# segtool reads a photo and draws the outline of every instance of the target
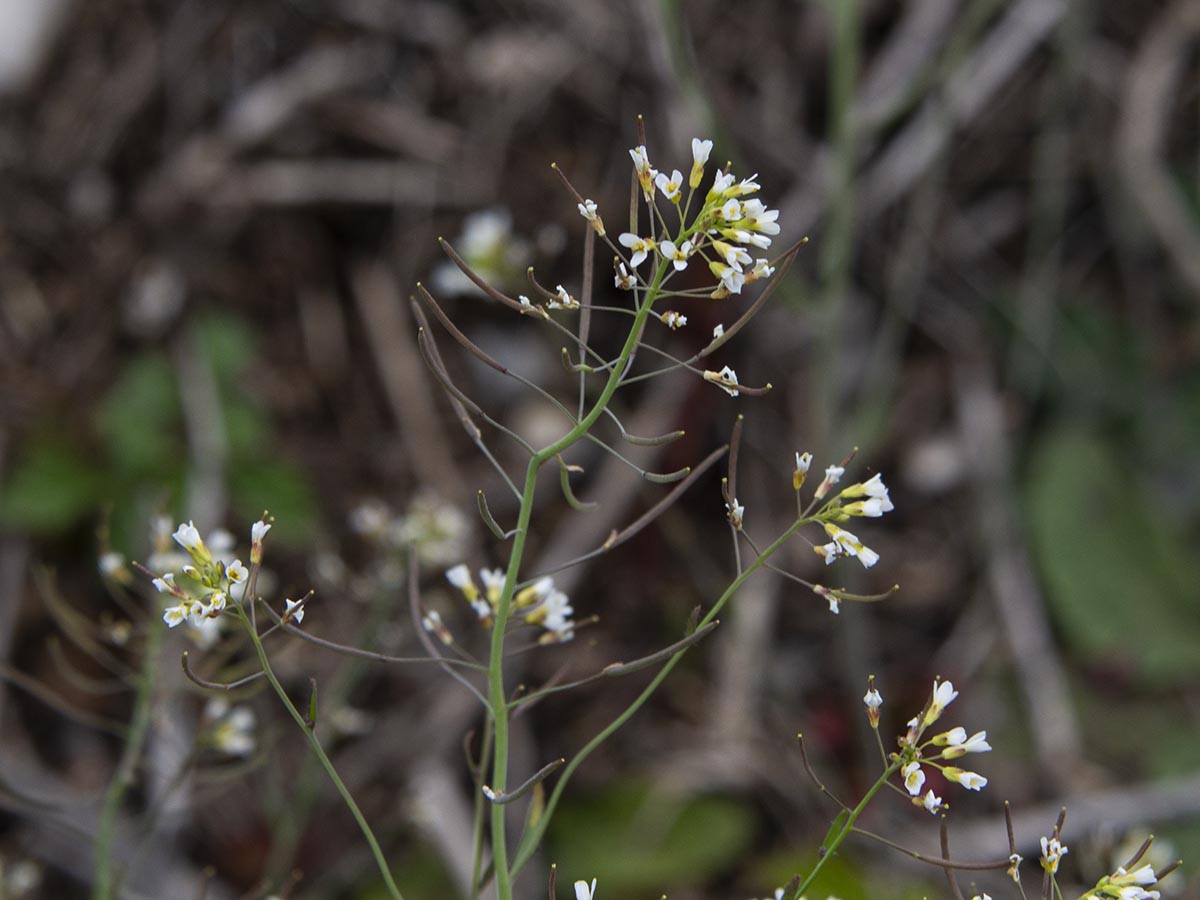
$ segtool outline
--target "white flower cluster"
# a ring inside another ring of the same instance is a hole
[[[991,750],[986,731],[977,732],[969,736],[964,728],[956,727],[938,734],[926,741],[922,741],[925,730],[940,717],[943,711],[958,695],[951,682],[935,680],[931,696],[924,713],[908,721],[908,733],[900,740],[901,752],[895,759],[903,762],[900,771],[906,791],[913,797],[913,803],[924,808],[935,815],[945,807],[944,801],[931,790],[921,795],[927,778],[922,764],[939,770],[946,779],[959,784],[968,790],[978,791],[987,785],[987,778],[974,772],[943,764],[966,754],[987,752]],[[877,710],[882,703],[882,698],[877,690],[872,689],[863,700],[866,705]]]
[[[854,517],[878,517],[895,509],[881,475],[877,474],[867,481],[848,486],[833,498],[819,515],[829,540],[826,544],[814,546],[814,551],[829,565],[840,557],[856,557],[865,568],[873,567],[879,560],[879,554],[863,544],[856,535],[840,527],[836,522],[844,522]],[[839,482],[845,472],[844,466],[831,465],[825,469],[824,477],[814,493],[814,500],[820,500]],[[798,492],[804,483],[812,461],[812,455],[796,453],[796,467],[793,473],[793,488]]]
[[[256,746],[255,730],[256,717],[253,711],[245,706],[230,706],[224,699],[210,700],[205,709],[205,719],[210,723],[211,729],[207,737],[214,748],[220,752],[231,756],[248,757],[254,753]]]
[[[414,547],[421,563],[437,567],[446,565],[461,557],[469,527],[468,520],[458,508],[429,493],[422,493],[413,500],[405,512],[397,513],[381,500],[369,498],[350,511],[349,520],[351,530],[369,540],[392,550],[406,550],[410,546]]]
[[[178,602],[164,610],[163,619],[172,628],[186,621],[196,628],[202,628],[208,620],[215,620],[230,601],[239,602],[244,598],[250,571],[238,558],[229,559],[233,545],[233,537],[221,529],[210,534],[211,547],[205,543],[194,523],[190,522],[179,525],[171,537],[187,556],[160,550],[151,556],[150,563],[160,574],[153,578],[152,584],[161,593],[168,595]],[[271,525],[261,520],[253,524],[251,530],[251,565],[261,562],[262,542]],[[163,571],[165,562],[178,571]]]
[[[513,610],[521,615],[526,624],[544,628],[538,643],[561,643],[573,640],[574,634],[573,609],[566,594],[556,588],[551,577],[542,577],[516,592],[513,598]],[[478,575],[484,586],[482,592],[473,579],[469,567],[463,562],[444,572],[447,580],[461,592],[485,627],[490,627],[503,592],[506,576],[502,569],[480,569]]]
[[[625,232],[618,237],[618,242],[630,251],[628,266],[635,270],[653,254],[670,263],[675,271],[684,271],[693,257],[699,255],[720,282],[713,297],[720,298],[741,292],[745,285],[774,273],[766,258],[755,259],[747,248],[767,249],[780,231],[777,210],[768,209],[760,199],[749,197],[760,189],[755,176],[739,181],[728,171],[717,173],[699,211],[689,224],[681,219],[679,232],[674,238],[662,239]],[[653,205],[658,194],[683,211],[690,208],[692,194],[700,185],[713,145],[713,141],[696,138],[692,141],[693,164],[687,181],[688,195],[684,204],[684,177],[678,169],[668,175],[652,167],[645,145],[629,150],[645,200]],[[586,200],[579,212],[590,221],[596,221],[595,205]],[[623,261],[618,263],[617,286],[629,278]]]
[[[1080,900],[1160,900],[1161,894],[1158,890],[1147,890],[1156,885],[1159,879],[1151,865],[1147,864],[1128,872],[1124,867],[1118,867],[1114,873],[1105,876],[1097,883],[1096,887],[1086,893]],[[1048,858],[1047,852],[1059,851],[1054,861],[1055,869],[1059,858],[1067,852],[1067,848],[1059,844],[1057,848],[1048,847],[1047,838],[1042,838],[1043,858]]]

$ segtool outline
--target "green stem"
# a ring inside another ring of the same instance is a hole
[[[114,895],[114,881],[112,851],[117,817],[125,797],[133,782],[135,771],[140,760],[149,728],[155,681],[155,673],[159,660],[159,653],[165,629],[158,621],[152,619],[148,622],[142,653],[142,662],[135,698],[133,717],[128,737],[116,770],[106,791],[97,828],[93,867],[94,875],[93,900],[110,900]]]
[[[379,843],[357,804],[331,762],[306,719],[293,704],[271,667],[264,647],[260,638],[243,608],[239,604],[236,609],[243,622],[254,646],[264,673],[281,702],[305,736],[315,757],[324,769],[356,821],[369,845],[378,868],[393,900],[405,900],[394,881]]]
[[[626,340],[603,388],[589,412],[561,438],[534,454],[527,467],[514,539],[507,568],[505,585],[495,611],[489,658],[488,683],[494,734],[493,774],[491,788],[498,793],[506,790],[509,749],[509,712],[503,677],[504,641],[532,512],[538,472],[543,465],[584,437],[603,413],[618,387],[671,263],[667,260],[661,260],[643,301],[638,309]],[[512,900],[512,872],[509,867],[505,827],[505,806],[494,803],[491,815],[492,852],[498,900]]]
[[[798,900],[816,879],[827,862],[833,857],[840,846],[853,829],[858,817],[877,793],[901,766],[901,762],[898,758],[890,764],[842,824],[841,828],[822,849],[822,854],[817,864],[793,894],[791,900]]]
[[[630,719],[650,697],[690,648],[685,648],[672,656],[633,702],[607,726],[587,743],[563,770],[556,783],[538,823],[524,836],[511,870],[514,876],[532,856],[542,839],[566,785],[574,772],[590,754]],[[764,566],[771,556],[803,526],[814,522],[813,518],[801,518],[796,521],[762,552],[759,557],[734,579],[698,624],[697,628],[703,627],[713,621],[725,605],[751,575]]]

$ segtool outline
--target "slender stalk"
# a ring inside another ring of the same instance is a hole
[[[493,722],[494,748],[492,790],[498,793],[506,791],[509,748],[509,712],[503,674],[505,632],[509,619],[531,517],[538,473],[543,465],[584,437],[603,413],[618,387],[670,265],[669,261],[661,260],[643,302],[638,309],[624,345],[601,392],[586,415],[561,438],[534,454],[527,466],[516,530],[507,568],[505,585],[495,611],[490,649],[488,685]],[[504,805],[493,804],[491,818],[492,851],[498,900],[512,900],[512,872],[509,867],[505,827],[506,818]]]
[[[123,801],[133,782],[135,771],[142,754],[148,733],[154,694],[155,670],[159,661],[159,652],[165,628],[151,617],[146,627],[132,721],[127,739],[115,772],[105,794],[98,824],[94,852],[94,875],[93,900],[110,900],[114,895],[114,880],[112,851],[116,822]]]
[[[878,792],[901,766],[901,762],[898,758],[890,764],[844,821],[841,828],[830,840],[817,863],[809,874],[792,894],[791,900],[798,900],[816,879],[826,864],[834,855],[844,840],[853,830],[858,817]]]
[[[556,783],[538,823],[523,838],[512,867],[512,875],[516,874],[532,856],[542,839],[564,790],[571,776],[587,757],[632,717],[650,697],[690,648],[684,648],[670,658],[636,699],[583,747],[563,770]],[[765,565],[768,559],[802,527],[813,522],[813,518],[800,518],[790,526],[760,554],[758,558],[734,579],[697,625],[700,629],[712,622],[748,578]]]
[[[337,772],[303,714],[297,709],[274,673],[261,640],[241,604],[235,607],[245,626],[256,651],[263,671],[281,702],[305,736],[315,757],[324,769],[360,828],[369,845],[377,866],[393,900],[404,900],[392,877],[387,861],[371,828],[347,787]]]

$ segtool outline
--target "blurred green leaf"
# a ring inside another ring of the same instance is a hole
[[[256,346],[253,333],[248,324],[237,316],[223,312],[209,311],[194,322],[193,331],[197,344],[215,375],[220,386],[227,392],[237,393],[242,377],[255,358]]]
[[[809,897],[836,897],[840,900],[877,900],[883,896],[893,900],[919,900],[944,894],[944,881],[940,885],[916,875],[897,875],[884,880],[872,875],[873,867],[863,865],[855,858],[859,854],[878,854],[880,849],[861,838],[853,838],[850,851],[845,843],[832,860],[827,862],[815,883],[805,894]],[[756,897],[770,898],[776,888],[784,886],[797,873],[808,874],[819,860],[815,852],[803,853],[783,851],[757,859],[752,867],[753,876],[758,881]],[[903,837],[896,837],[903,844]]]
[[[307,479],[298,467],[286,460],[275,459],[238,463],[230,471],[231,504],[238,521],[249,523],[267,509],[277,519],[271,538],[296,543],[302,542],[312,536],[316,524],[317,504]]]
[[[1035,446],[1025,488],[1028,523],[1035,554],[1046,584],[1048,602],[1067,642],[1092,662],[1121,665],[1152,680],[1167,680],[1200,672],[1200,622],[1193,601],[1200,564],[1194,552],[1169,523],[1162,520],[1135,489],[1136,467],[1113,453],[1094,433],[1077,426],[1064,426],[1046,433]]]
[[[43,534],[61,532],[92,511],[99,499],[102,482],[101,474],[84,456],[80,448],[64,436],[49,433],[34,437],[23,448],[22,453],[0,495],[0,523]]]
[[[600,876],[606,897],[640,893],[657,898],[667,888],[700,883],[738,864],[754,840],[755,813],[737,800],[720,796],[678,797],[659,792],[643,781],[627,781],[611,785],[603,792],[561,807],[551,827],[551,839],[560,874],[559,895],[570,897],[575,878]]]
[[[97,416],[97,428],[105,442],[109,458],[116,469],[138,476],[162,476],[183,463],[180,411],[174,373],[165,357],[155,354],[138,357],[126,365],[101,402]]]

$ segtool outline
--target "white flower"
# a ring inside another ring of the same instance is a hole
[[[435,635],[443,644],[448,646],[452,644],[454,640],[453,636],[445,625],[438,611],[434,610],[430,610],[422,619],[422,626],[424,630]]]
[[[573,612],[566,594],[561,591],[554,590],[545,599],[541,608],[545,613],[542,625],[547,631],[556,635],[560,641],[570,640],[573,635],[574,622],[570,619]]]
[[[829,605],[829,611],[836,615],[840,613],[840,599],[831,593],[826,595]]]
[[[725,504],[728,519],[735,529],[741,530],[745,508],[740,504],[735,497],[732,505],[728,503]]]
[[[775,268],[769,265],[769,260],[765,259],[757,259],[755,263],[754,267],[747,276],[747,281],[752,281],[770,277],[775,272]]]
[[[617,260],[614,278],[615,286],[619,289],[628,291],[633,289],[636,283],[636,279],[630,273],[623,262]]]
[[[881,476],[878,472],[869,481],[849,486],[839,495],[845,498],[866,497],[864,501],[849,504],[844,508],[848,514],[875,517],[895,509],[889,497],[887,487],[883,484]]]
[[[855,535],[830,523],[824,523],[824,527],[829,537],[840,546],[841,550],[844,554],[858,558],[864,568],[869,568],[878,562],[879,558],[877,553],[864,545]]]
[[[190,603],[181,603],[179,605],[167,608],[163,614],[163,620],[171,629],[185,621],[188,615]]]
[[[518,299],[523,310],[533,310],[533,305],[530,300],[526,295],[520,294],[522,295],[518,295]]]
[[[744,265],[749,264],[752,260],[748,253],[741,247],[720,241],[712,241],[712,248],[724,258],[727,264],[741,272]]]
[[[240,559],[236,559],[226,567],[226,573],[227,577],[232,584],[240,584],[245,582],[249,576],[249,570],[241,563]]]
[[[882,706],[883,700],[880,692],[876,689],[872,688],[864,695],[863,700],[865,706],[870,709],[877,709]]]
[[[618,242],[632,251],[630,265],[635,268],[645,261],[649,254],[655,250],[655,241],[651,238],[642,238],[632,233],[627,232],[618,236]]]
[[[942,799],[934,794],[934,790],[929,790],[923,799],[922,804],[926,810],[935,815],[939,812],[942,807],[943,803]]]
[[[958,783],[968,790],[978,791],[987,785],[987,779],[977,773],[967,771],[954,767],[946,767],[942,770],[944,775],[947,779]]]
[[[725,332],[723,324],[719,324],[714,326],[713,333],[713,339],[715,340],[723,336]]]
[[[679,202],[683,178],[682,174],[678,169],[674,170],[669,178],[664,174],[660,173],[656,175],[654,182],[659,191],[669,200],[674,203]]]
[[[645,198],[648,202],[653,199],[653,181],[656,171],[652,168],[644,145],[640,145],[629,151]]]
[[[714,179],[714,183],[710,189],[708,196],[710,198],[724,196],[734,184],[734,176],[730,173],[718,172]]]
[[[488,602],[494,606],[499,603],[506,579],[506,574],[504,570],[496,568],[494,569],[481,569],[479,573]]]
[[[251,533],[251,565],[256,565],[260,563],[262,559],[263,549],[263,540],[273,525],[260,519],[252,524]]]
[[[666,311],[660,315],[660,320],[674,331],[687,324],[687,317],[675,311]]]
[[[479,620],[486,622],[490,620],[493,611],[490,605],[484,600],[477,597],[469,601],[472,608]]]
[[[894,507],[888,498],[869,498],[868,499],[851,503],[843,507],[843,511],[850,516],[880,517],[886,512],[891,511]]]
[[[950,681],[939,682],[935,679],[933,690],[931,705],[923,720],[925,725],[931,724],[939,718],[944,708],[959,695]]]
[[[1043,869],[1052,875],[1056,874],[1062,857],[1068,854],[1069,848],[1056,837],[1050,838],[1042,837],[1040,842],[1041,850],[1041,864]]]
[[[1143,866],[1131,873],[1127,872],[1123,867],[1119,867],[1112,880],[1115,881],[1127,879],[1133,883],[1142,886],[1148,886],[1156,883],[1158,879],[1153,869],[1152,865],[1148,864]]]
[[[478,596],[478,589],[472,580],[470,571],[466,564],[461,563],[444,572],[446,579],[455,587],[459,589],[468,601],[474,601]]]
[[[713,259],[709,264],[710,271],[720,280],[721,287],[730,293],[740,294],[745,281],[745,275],[735,266],[725,264]]]
[[[824,478],[814,494],[815,499],[821,499],[827,494],[831,487],[837,483],[845,473],[844,467],[832,465],[826,468]]]
[[[992,749],[986,739],[987,735],[986,730],[976,733],[965,739],[965,729],[957,728],[950,733],[957,735],[961,732],[962,736],[952,740],[942,753],[943,758],[950,759],[969,753],[978,753],[987,752]]]
[[[120,552],[110,551],[101,555],[98,562],[99,570],[103,576],[110,578],[123,569],[125,565],[125,557]]]
[[[285,598],[286,607],[284,617],[285,622],[291,620],[297,624],[301,623],[304,617],[305,611],[301,601],[296,601],[289,598]]]
[[[586,199],[581,203],[576,205],[580,213],[586,220],[590,222],[600,237],[604,237],[606,233],[602,220],[598,214],[598,209],[596,203],[590,199]]]
[[[579,880],[574,883],[574,887],[576,900],[593,900],[596,888],[597,881],[594,877],[590,884],[583,880]]]
[[[904,778],[905,786],[906,790],[914,797],[919,795],[926,778],[925,774],[920,767],[918,762],[914,761],[907,764],[901,769],[901,773]]]
[[[231,711],[223,703],[214,703],[209,705],[207,712],[210,718],[217,720],[211,735],[213,746],[219,751],[232,756],[248,756],[254,753],[256,743],[254,733],[256,718],[252,710],[244,706],[234,707]]]
[[[1014,853],[1009,856],[1010,865],[1006,871],[1010,878],[1019,885],[1020,881],[1019,867],[1023,859],[1020,854]]]
[[[843,552],[841,546],[836,542],[831,542],[824,545],[818,545],[813,548],[816,553],[822,557],[827,565],[832,564]]]
[[[227,602],[227,596],[225,592],[220,591],[216,591],[209,596],[207,605],[208,609],[206,614],[211,614],[218,613],[225,609]]]
[[[557,309],[561,308],[570,310],[579,308],[580,304],[561,284],[556,286],[556,299],[551,299],[546,306],[551,309]]]
[[[703,374],[705,380],[716,384],[731,396],[735,397],[739,396],[738,385],[738,379],[735,371],[727,365],[718,372],[714,372],[710,370],[706,370]]]
[[[734,198],[729,198],[721,208],[720,213],[721,218],[727,221],[735,221],[741,218],[742,214],[742,206],[741,202]]]
[[[546,600],[555,590],[553,578],[548,576],[544,576],[516,592],[514,600],[517,608],[525,608]]]
[[[702,181],[704,167],[708,160],[713,146],[712,140],[702,140],[698,138],[692,138],[692,145],[693,164],[689,176],[689,186],[694,190]]]
[[[775,235],[780,234],[780,227],[777,222],[779,211],[767,209],[760,199],[754,198],[744,202],[742,206],[742,219],[739,224],[752,230],[766,234]]]
[[[659,251],[664,259],[671,260],[676,271],[682,271],[687,267],[688,259],[692,252],[692,241],[686,241],[678,247],[670,240],[665,240],[659,243]]]
[[[186,598],[184,591],[175,584],[175,577],[174,573],[167,573],[162,576],[152,580],[152,584],[159,593],[167,593],[181,599]]]
[[[795,467],[792,480],[794,490],[799,491],[805,482],[807,474],[811,465],[812,457],[811,453],[803,453],[795,452]]]
[[[185,524],[180,524],[172,536],[176,542],[190,552],[199,552],[204,545],[202,539],[198,530],[192,521]]]
[[[743,196],[759,191],[761,186],[753,179],[758,178],[757,173],[748,178],[744,179],[737,185],[725,191],[731,196]]]
[[[29,860],[18,860],[5,868],[0,863],[0,893],[15,900],[30,894],[42,884],[43,874],[39,865]]]

